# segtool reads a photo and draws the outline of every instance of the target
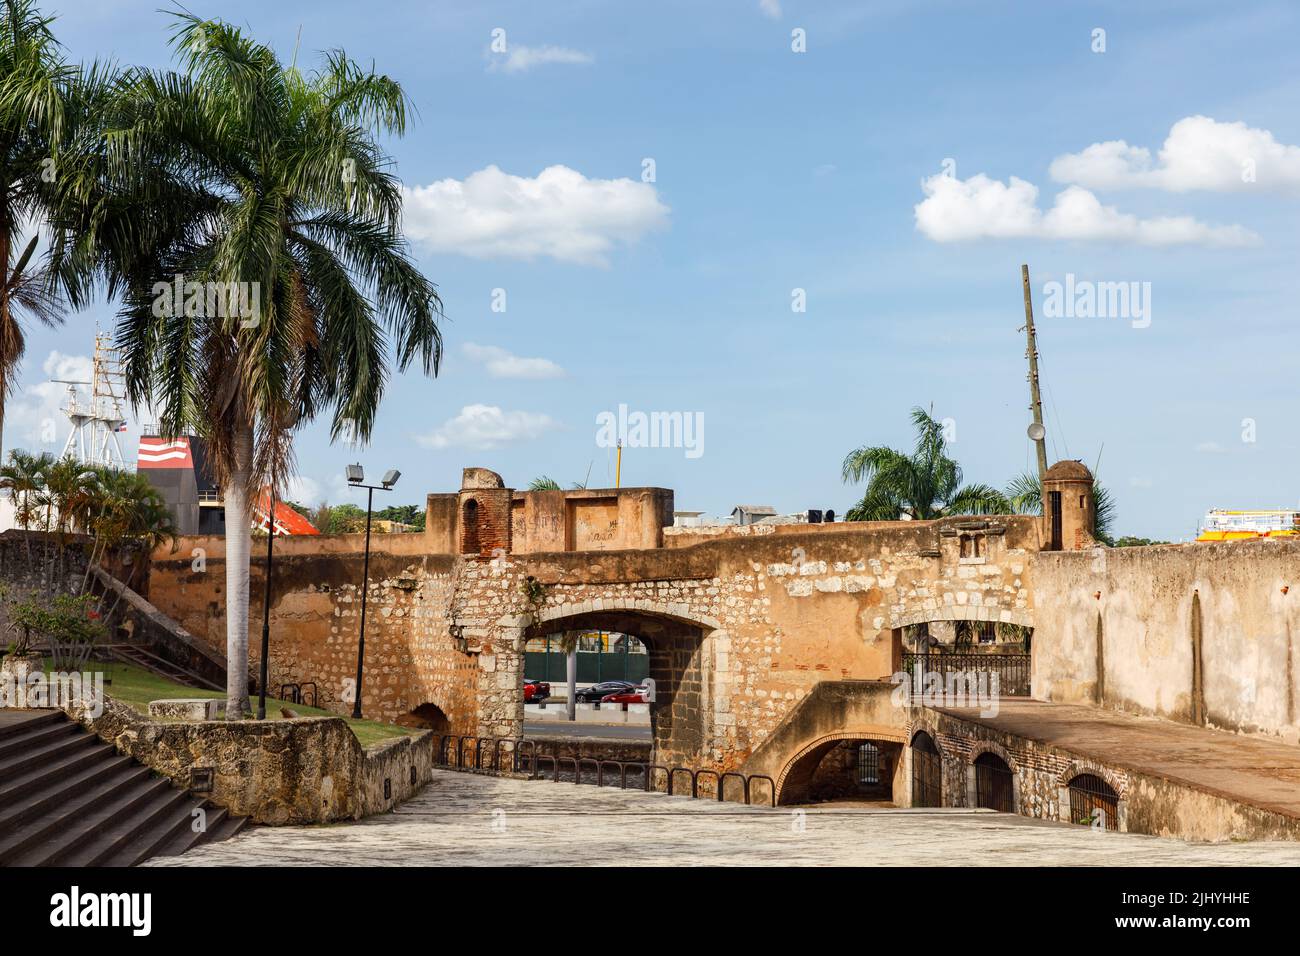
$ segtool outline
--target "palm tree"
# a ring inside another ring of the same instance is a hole
[[[1027,472],[1013,478],[1004,492],[1014,513],[1042,515],[1042,487],[1038,473]],[[1116,505],[1109,491],[1094,477],[1092,489],[1094,524],[1093,537],[1110,547],[1114,547],[1113,528],[1116,512]]]
[[[104,200],[90,204],[88,247],[73,259],[94,260],[105,276],[120,274],[125,291],[118,329],[131,401],[156,404],[164,434],[196,433],[205,438],[226,507],[227,717],[235,720],[248,711],[248,602],[251,501],[265,487],[281,488],[292,466],[292,432],[322,413],[330,414],[332,438],[369,439],[391,363],[402,371],[417,359],[425,374],[436,375],[441,356],[440,305],[434,286],[414,267],[400,232],[401,190],[375,137],[405,130],[407,102],[399,84],[332,51],[310,75],[282,65],[274,52],[226,24],[178,13],[173,45],[184,72],[129,70],[122,78],[107,121],[102,169]],[[177,277],[200,284],[196,309],[187,283],[184,305],[169,294]],[[129,208],[140,221],[119,229]],[[233,309],[230,289],[240,293],[241,309]]]
[[[64,62],[58,43],[50,28],[53,18],[40,16],[33,0],[4,0],[0,10],[0,448],[3,442],[4,404],[14,386],[17,368],[25,350],[24,323],[33,320],[52,327],[61,322],[66,300],[50,264],[36,256],[40,227],[47,219],[59,169],[60,147],[65,130],[65,96],[78,71]]]
[[[25,532],[30,530],[33,522],[39,518],[39,503],[33,499],[40,492],[43,481],[43,473],[53,462],[53,457],[47,454],[33,455],[18,448],[10,451],[9,461],[0,468],[0,490],[7,491],[13,503],[16,523]],[[30,573],[33,561],[30,536],[25,536],[25,546],[28,569]]]
[[[542,475],[532,480],[529,484],[528,491],[543,491],[562,490],[560,484],[548,476]],[[585,490],[587,486],[585,482],[573,482],[570,486],[571,490]]]
[[[914,407],[910,416],[917,433],[915,449],[911,455],[883,446],[864,446],[849,453],[842,464],[842,478],[847,483],[868,482],[863,497],[846,513],[846,521],[876,521],[905,519],[930,520],[948,515],[1009,514],[1012,508],[1003,494],[991,486],[980,484],[962,485],[962,472],[958,463],[947,455],[947,443],[943,433],[943,425],[922,408]]]

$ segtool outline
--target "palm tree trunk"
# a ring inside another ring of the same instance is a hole
[[[251,509],[247,485],[253,454],[253,432],[250,426],[240,426],[235,434],[233,444],[235,460],[223,494],[226,520],[225,549],[227,649],[227,691],[226,720],[238,720],[251,711],[248,689],[249,649],[249,607],[251,530]]]
[[[572,722],[576,720],[576,689],[577,667],[577,653],[576,645],[567,652],[566,661],[567,695],[567,719]]]

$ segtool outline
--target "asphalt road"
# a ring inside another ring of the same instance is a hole
[[[649,741],[651,737],[650,727],[642,725],[603,725],[576,723],[561,721],[524,722],[524,737],[535,737],[556,736],[624,740]]]

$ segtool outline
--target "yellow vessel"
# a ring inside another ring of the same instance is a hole
[[[1229,510],[1213,509],[1206,514],[1196,541],[1201,542],[1253,539],[1271,537],[1286,537],[1300,535],[1300,511],[1288,510]]]

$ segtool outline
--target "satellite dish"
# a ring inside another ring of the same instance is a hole
[[[1036,422],[1030,424],[1027,429],[1027,434],[1029,438],[1035,441],[1040,441],[1044,438],[1046,433],[1043,425]]]

